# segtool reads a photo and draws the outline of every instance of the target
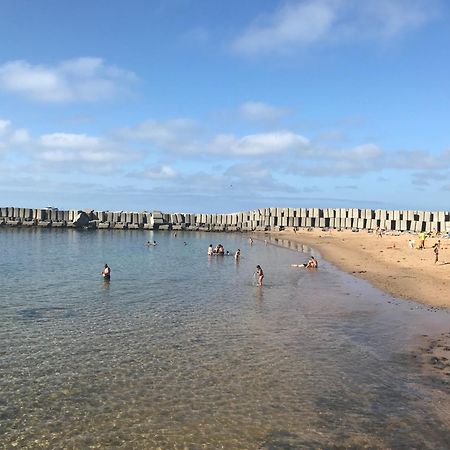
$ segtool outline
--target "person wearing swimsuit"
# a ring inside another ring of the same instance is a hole
[[[101,273],[105,281],[106,280],[110,280],[111,274],[111,270],[110,268],[106,263],[103,270]]]
[[[257,265],[256,268],[256,273],[258,277],[258,286],[262,286],[263,278],[264,278],[264,274],[262,269],[260,265]]]

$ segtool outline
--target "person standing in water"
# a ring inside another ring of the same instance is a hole
[[[235,259],[238,260],[240,259],[240,255],[241,253],[240,249],[237,249],[236,253],[235,251]]]
[[[111,270],[109,266],[105,263],[104,267],[101,273],[105,281],[106,280],[110,280],[111,274]]]
[[[264,274],[262,269],[260,265],[257,265],[256,268],[256,273],[258,277],[258,286],[262,286],[263,278],[264,278]]]

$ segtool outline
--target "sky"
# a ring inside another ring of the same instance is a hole
[[[112,210],[223,213],[270,207],[294,207],[450,210],[450,3],[445,0],[214,0],[0,0],[0,206]]]

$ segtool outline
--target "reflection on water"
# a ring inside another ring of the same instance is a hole
[[[250,247],[247,238],[226,234],[121,232],[87,232],[44,230],[0,230],[2,253],[0,291],[2,295],[0,387],[0,446],[7,448],[203,448],[256,449],[337,448],[448,448],[450,417],[436,413],[431,387],[423,384],[409,354],[423,330],[445,329],[449,321],[446,312],[432,313],[407,302],[389,303],[389,297],[322,261],[318,272],[289,267],[315,254],[311,249],[279,239],[276,244],[290,246],[290,251],[255,240]],[[209,241],[220,242],[232,252],[241,247],[242,259],[238,264],[233,257],[206,257]],[[258,263],[265,271],[264,287],[256,288],[253,273]],[[112,282],[104,282],[98,274],[106,261],[112,268]],[[143,243],[157,239],[159,246],[148,248]],[[21,275],[25,267],[29,274],[25,280]]]

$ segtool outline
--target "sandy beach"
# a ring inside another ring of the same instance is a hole
[[[395,235],[385,234],[381,237],[366,231],[353,232],[349,230],[337,231],[338,230],[324,231],[318,229],[293,231],[295,230],[290,229],[271,234],[309,245],[319,251],[322,257],[334,264],[340,269],[367,280],[375,286],[395,297],[408,299],[436,307],[450,307],[450,243],[447,239],[437,238],[427,238],[424,250],[410,248],[408,240],[412,239],[418,242],[418,236],[406,234],[402,235]],[[432,245],[440,240],[439,262],[435,263],[435,256]]]

